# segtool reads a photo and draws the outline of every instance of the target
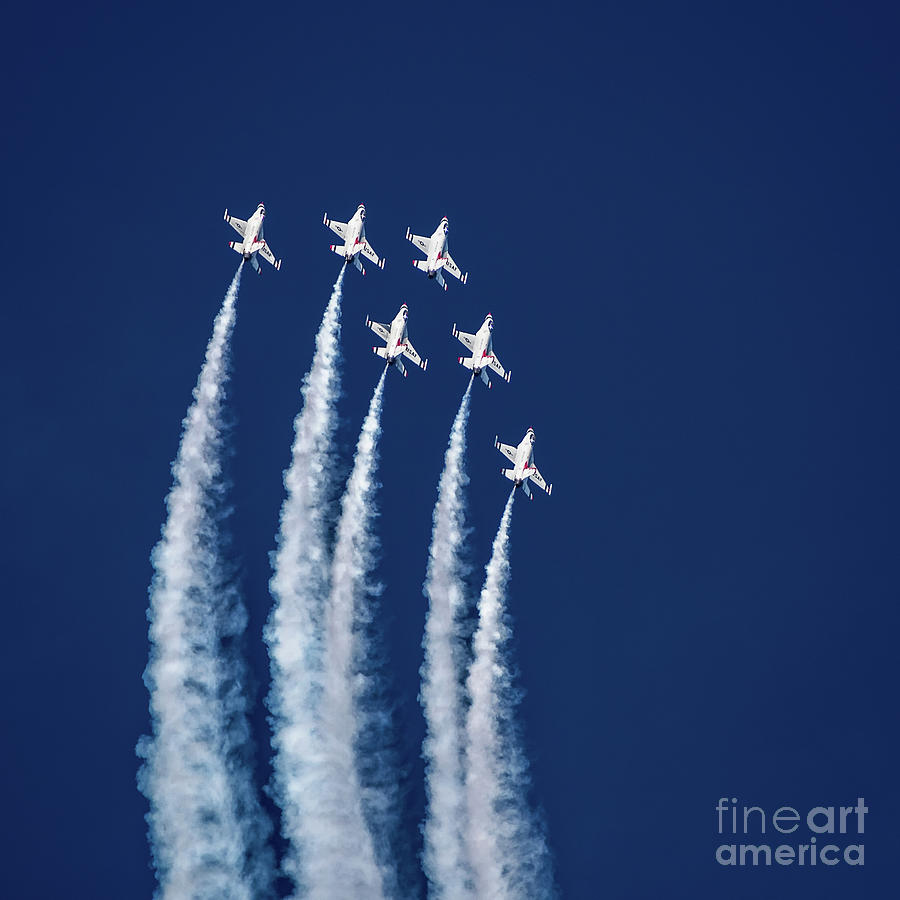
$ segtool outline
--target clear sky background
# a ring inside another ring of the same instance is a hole
[[[261,630],[271,604],[267,584],[300,381],[312,358],[312,341],[340,264],[321,214],[345,221],[365,201],[368,235],[387,268],[346,274],[341,445],[346,463],[379,369],[365,315],[387,323],[407,301],[411,339],[430,367],[387,383],[379,497],[386,632],[410,771],[410,835],[425,806],[418,753],[424,727],[416,699],[425,605],[421,592],[432,509],[449,427],[466,382],[451,324],[472,332],[492,312],[496,348],[513,381],[474,391],[468,454],[471,563],[478,583],[508,490],[493,437],[517,444],[528,425],[537,430],[536,460],[555,492],[515,506],[512,528],[514,647],[525,695],[520,713],[564,897],[885,898],[896,883],[898,809],[896,692],[897,580],[898,15],[891,4],[827,3],[263,5],[99,5],[91,3],[15,9],[2,28],[4,235],[2,394],[3,610],[2,891],[8,897],[149,897],[153,887],[133,745],[146,731],[147,587],[184,414],[217,309],[237,264],[222,209],[247,219],[259,201],[267,203],[266,237],[285,265],[244,276],[234,343],[232,532],[249,611],[261,783],[268,777],[269,738],[261,702],[269,681]],[[725,869],[715,863],[717,798],[766,807],[868,803],[865,867]],[[429,235],[443,214],[450,217],[452,254],[470,280],[442,292],[413,269],[405,229]]]

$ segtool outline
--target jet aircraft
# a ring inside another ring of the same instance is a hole
[[[229,242],[229,246],[242,255],[245,261],[249,261],[257,273],[261,273],[257,255],[261,255],[277,270],[281,269],[282,259],[276,259],[263,237],[263,223],[266,213],[264,204],[260,203],[248,222],[229,215],[227,208],[224,214],[224,220],[242,236],[242,242]]]
[[[447,291],[447,286],[442,276],[442,269],[457,277],[464,285],[467,281],[467,273],[463,274],[450,255],[447,235],[449,228],[448,220],[445,215],[431,237],[426,237],[412,234],[408,228],[405,237],[426,254],[426,260],[413,260],[413,265],[420,270],[425,271],[429,279],[434,279]]]
[[[487,373],[487,368],[491,368],[509,383],[511,372],[506,372],[493,351],[492,338],[493,318],[489,313],[475,335],[459,331],[454,323],[451,333],[472,353],[471,357],[458,357],[458,362],[465,367],[472,370],[475,376],[480,376],[485,385],[490,389],[492,385]]]
[[[391,323],[385,324],[374,322],[367,317],[366,324],[373,332],[386,342],[386,347],[373,347],[373,352],[386,360],[386,365],[394,365],[405,378],[407,373],[402,361],[402,356],[406,356],[411,361],[425,370],[428,360],[422,360],[408,339],[407,328],[408,306],[404,303]]]
[[[513,463],[514,469],[501,469],[501,473],[518,487],[520,486],[529,499],[533,499],[528,482],[531,480],[550,495],[552,491],[552,484],[548,485],[533,462],[533,450],[535,438],[533,429],[529,428],[524,437],[517,447],[501,443],[495,436],[495,447]]]
[[[379,257],[367,241],[365,233],[365,206],[361,203],[348,223],[344,223],[329,219],[326,212],[323,223],[344,240],[344,244],[331,245],[330,250],[344,257],[347,263],[352,263],[365,276],[365,270],[359,258],[360,253],[366,257],[382,270],[386,261]]]

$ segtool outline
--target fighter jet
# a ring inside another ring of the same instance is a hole
[[[417,268],[426,272],[429,279],[434,279],[446,290],[448,290],[441,273],[442,268],[460,280],[464,285],[467,281],[467,273],[463,274],[449,254],[447,234],[450,227],[446,215],[430,238],[412,234],[407,228],[406,238],[426,254],[427,260],[413,260],[413,265]]]
[[[389,325],[373,322],[367,317],[366,324],[373,332],[386,342],[386,347],[373,347],[373,352],[386,360],[386,365],[394,365],[405,378],[407,374],[401,357],[405,355],[408,359],[425,370],[427,366],[428,359],[423,361],[410,342],[407,333],[407,325],[408,307],[404,302],[393,321]]]
[[[485,385],[490,389],[492,385],[487,373],[488,367],[494,370],[509,383],[511,372],[506,372],[493,351],[492,340],[493,317],[488,314],[479,330],[474,334],[460,332],[453,324],[452,333],[472,354],[471,358],[463,357],[458,357],[458,362],[465,367],[472,370],[475,376],[480,376]]]
[[[229,242],[229,246],[249,261],[259,275],[260,271],[257,254],[261,255],[279,271],[283,260],[276,259],[263,237],[263,221],[266,213],[264,204],[260,203],[248,222],[229,215],[227,208],[224,214],[224,220],[234,228],[243,238],[242,242]]]
[[[365,206],[361,203],[348,224],[329,219],[326,212],[323,223],[344,240],[344,245],[331,245],[330,249],[339,255],[343,255],[347,263],[352,263],[365,276],[365,270],[359,258],[360,252],[382,270],[386,261],[379,257],[368,243],[365,234]]]
[[[501,473],[518,487],[520,486],[529,499],[533,499],[528,482],[531,480],[550,495],[552,491],[552,484],[548,485],[533,462],[533,449],[535,438],[533,429],[529,428],[520,444],[516,447],[502,443],[495,436],[495,445],[514,465],[514,469],[501,469]]]

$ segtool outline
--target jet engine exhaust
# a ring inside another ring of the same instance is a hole
[[[149,620],[150,658],[143,678],[149,690],[153,735],[141,738],[136,751],[144,760],[137,783],[150,802],[149,835],[161,897],[254,898],[272,896],[274,860],[267,841],[272,828],[259,805],[254,784],[247,712],[245,665],[237,649],[248,618],[239,590],[230,582],[225,560],[222,458],[225,429],[222,412],[229,372],[229,346],[236,318],[236,302],[243,264],[239,266],[216,319],[172,469],[174,483],[166,499],[168,516],[152,556],[154,575],[150,589]]]
[[[509,572],[509,532],[515,488],[510,493],[494,540],[478,605],[479,620],[473,641],[474,655],[465,684],[470,702],[466,720],[465,775],[467,823],[466,839],[476,896],[520,899],[554,896],[550,857],[540,817],[530,810],[527,797],[529,783],[528,766],[514,716],[517,699],[507,649],[512,630],[505,606]]]
[[[471,377],[451,428],[433,516],[433,528],[424,592],[428,605],[423,643],[425,657],[421,670],[420,698],[426,721],[426,734],[422,751],[425,762],[427,805],[425,822],[423,863],[432,896],[453,899],[472,895],[467,886],[469,870],[463,838],[464,829],[465,799],[462,765],[462,741],[463,717],[459,667],[463,652],[459,618],[465,604],[464,571],[460,553],[465,534],[463,489],[469,480],[464,470],[464,456],[472,383]]]
[[[322,690],[322,625],[323,599],[329,591],[331,560],[328,545],[329,521],[325,512],[334,493],[335,469],[332,451],[337,420],[336,404],[340,389],[339,344],[344,265],[335,283],[316,337],[313,360],[301,388],[302,406],[294,421],[294,439],[289,467],[284,476],[286,495],[282,505],[270,589],[274,604],[264,631],[269,653],[272,684],[267,698],[274,750],[272,795],[282,811],[282,830],[288,844],[282,865],[300,893],[327,897],[333,878],[320,864],[332,839],[326,828],[332,801],[320,776],[323,757],[317,712]]]

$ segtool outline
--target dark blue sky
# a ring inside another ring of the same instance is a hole
[[[387,383],[379,503],[387,637],[410,757],[416,758],[423,728],[416,700],[425,607],[421,592],[431,513],[448,430],[466,380],[450,324],[474,332],[488,311],[495,315],[495,346],[513,381],[475,392],[468,455],[472,565],[484,566],[507,491],[493,437],[516,443],[529,425],[537,430],[536,459],[555,493],[515,507],[512,528],[514,647],[526,695],[520,713],[565,897],[886,897],[897,843],[897,466],[898,16],[888,4],[664,4],[329,6],[50,6],[11,13],[3,32],[6,258],[2,368],[5,627],[0,652],[6,707],[2,763],[4,894],[17,897],[148,897],[153,887],[133,745],[149,727],[145,686],[147,588],[180,428],[214,316],[236,265],[222,208],[246,219],[261,199],[268,205],[267,236],[285,267],[244,279],[234,344],[233,528],[251,619],[247,645],[260,696],[268,683],[261,629],[270,605],[267,583],[300,380],[311,360],[312,340],[339,265],[321,214],[345,220],[365,201],[369,239],[387,261],[385,272],[348,273],[344,299],[342,441],[352,445],[378,372],[364,316],[388,322],[402,301],[410,305],[410,336],[430,367]],[[867,802],[866,867],[725,869],[716,864],[715,802],[723,795],[768,809]],[[451,252],[470,280],[443,293],[412,268],[404,228],[428,235],[445,213],[451,220]],[[256,718],[261,763],[269,758],[262,710]],[[423,806],[420,770],[413,771],[412,805]]]

